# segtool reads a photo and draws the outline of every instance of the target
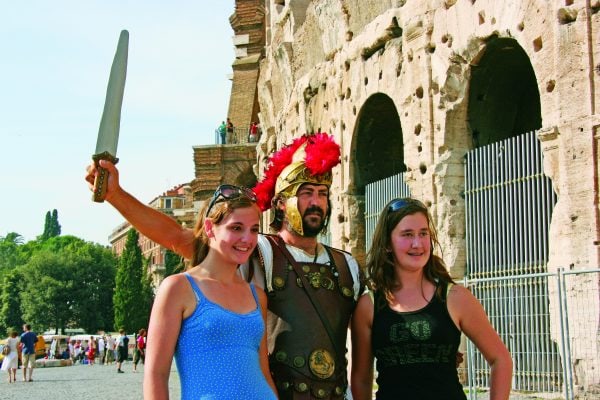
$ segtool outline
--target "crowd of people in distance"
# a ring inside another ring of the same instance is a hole
[[[8,350],[3,350],[4,357],[0,370],[8,372],[8,383],[16,382],[16,369],[23,368],[23,381],[32,381],[32,373],[36,363],[36,358],[42,358],[46,360],[70,360],[73,365],[80,364],[92,366],[96,364],[107,365],[116,364],[118,373],[123,373],[122,363],[129,359],[130,348],[129,343],[129,337],[122,328],[117,337],[109,333],[101,335],[90,335],[88,339],[80,338],[80,335],[62,340],[60,336],[54,337],[41,356],[36,353],[36,344],[44,338],[33,333],[29,324],[24,324],[22,333],[19,337],[17,331],[12,331],[6,341],[5,346]],[[132,358],[133,372],[137,372],[137,368],[140,361],[143,365],[145,361],[147,331],[142,328],[134,336],[134,342]]]

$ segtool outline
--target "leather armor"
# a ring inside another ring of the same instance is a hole
[[[303,262],[297,264],[309,287],[304,288],[303,280],[299,277],[291,264],[293,259],[281,238],[273,235],[265,235],[271,244],[273,252],[272,291],[267,292],[268,298],[267,329],[270,367],[281,399],[343,399],[347,389],[346,339],[350,318],[355,306],[353,279],[344,255],[341,251],[325,246],[331,260],[326,264]],[[329,334],[305,289],[313,296],[313,300],[319,303],[323,314],[331,328]],[[336,342],[334,346],[330,334]]]

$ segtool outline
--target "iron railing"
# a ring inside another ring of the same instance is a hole
[[[599,294],[600,269],[578,270],[566,270],[560,268],[555,272],[477,279],[466,279],[460,282],[471,290],[482,303],[494,327],[508,348],[513,358],[512,399],[517,398],[597,398],[600,387],[600,351],[598,342]],[[467,338],[465,367],[459,368],[459,375],[464,378],[464,385],[470,400],[488,398],[489,380],[489,367],[482,355]],[[490,286],[502,287],[503,291],[493,292],[480,290]],[[549,296],[539,296],[538,286],[549,289]],[[480,293],[487,293],[485,298]]]

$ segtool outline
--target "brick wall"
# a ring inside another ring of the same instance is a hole
[[[234,126],[249,126],[252,121],[258,121],[259,108],[257,98],[257,87],[259,68],[259,61],[263,53],[265,41],[264,6],[261,0],[236,0],[235,5],[235,12],[230,18],[230,23],[235,34],[234,41],[236,48],[236,59],[232,65],[233,76],[228,115]]]

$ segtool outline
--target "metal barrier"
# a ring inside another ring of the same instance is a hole
[[[242,126],[235,126],[232,134],[230,131],[226,133],[226,144],[240,144],[257,143],[260,138],[262,131],[259,127],[257,134],[256,140],[254,142],[250,141],[250,125],[246,125]],[[222,144],[220,135],[217,128],[214,132],[214,143],[217,145]]]
[[[365,188],[365,226],[366,248],[368,251],[370,248],[373,234],[379,215],[386,204],[390,201],[396,198],[410,197],[410,191],[408,186],[405,181],[405,173],[400,173],[381,180],[367,184]]]
[[[581,396],[581,398],[597,398],[600,381],[598,330],[600,269],[564,271],[561,267],[556,273],[543,273],[480,279],[466,279],[459,282],[469,288],[482,303],[492,324],[510,351],[514,361],[512,389],[524,398],[544,394],[545,397],[571,399]],[[463,379],[470,399],[487,398],[482,389],[489,389],[489,368],[486,361],[472,343],[466,339],[466,366],[459,369],[459,374]]]

